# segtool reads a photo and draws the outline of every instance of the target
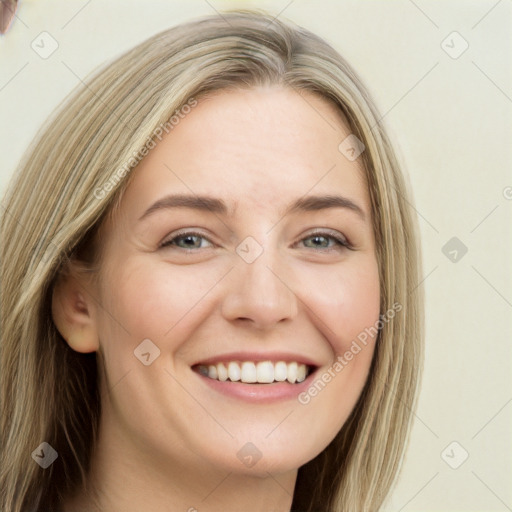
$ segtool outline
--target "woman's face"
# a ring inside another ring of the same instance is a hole
[[[375,342],[352,344],[359,334],[377,322],[379,313],[379,281],[369,198],[361,158],[350,160],[337,148],[350,132],[332,105],[314,94],[276,87],[221,92],[200,101],[137,166],[114,221],[104,227],[102,281],[94,292],[100,304],[94,316],[107,378],[108,393],[103,393],[103,425],[138,452],[161,465],[178,464],[260,475],[296,469],[320,453],[340,430],[353,408],[367,378]],[[303,380],[305,365],[310,374]]]

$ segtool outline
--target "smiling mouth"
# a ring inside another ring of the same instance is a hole
[[[267,361],[254,362],[250,361],[241,362],[237,361],[231,361],[207,365],[201,364],[196,365],[192,368],[202,375],[211,379],[223,382],[240,382],[250,384],[270,384],[278,382],[299,383],[303,382],[314,369],[313,367],[302,363],[278,361],[277,362]]]

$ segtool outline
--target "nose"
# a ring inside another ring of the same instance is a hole
[[[240,260],[231,272],[227,284],[227,291],[222,304],[223,317],[232,322],[244,322],[253,327],[262,330],[266,330],[275,327],[278,323],[293,319],[298,313],[298,300],[293,290],[295,285],[291,280],[289,272],[283,272],[283,266],[279,264],[277,253],[265,250],[256,260],[250,263]]]

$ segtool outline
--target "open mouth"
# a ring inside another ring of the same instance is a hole
[[[278,382],[287,382],[293,384],[303,382],[315,369],[314,367],[306,364],[293,361],[289,362],[281,361],[260,361],[256,362],[248,361],[231,361],[212,364],[198,364],[193,366],[193,370],[208,378],[223,382],[240,382],[250,384],[270,384]]]

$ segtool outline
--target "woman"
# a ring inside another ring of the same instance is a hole
[[[378,510],[396,478],[415,404],[422,354],[422,298],[417,289],[420,263],[417,234],[406,185],[378,115],[363,85],[341,56],[319,37],[259,12],[235,11],[186,23],[150,38],[100,71],[57,113],[26,157],[6,199],[2,225],[2,511],[177,510]]]

